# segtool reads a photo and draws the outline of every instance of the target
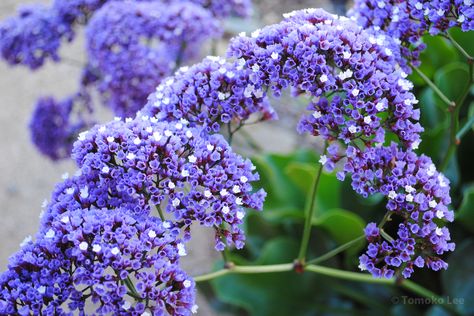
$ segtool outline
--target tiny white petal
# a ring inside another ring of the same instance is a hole
[[[436,213],[436,217],[440,219],[442,219],[444,216],[444,212],[440,210],[437,210]]]
[[[236,215],[239,220],[243,219],[245,215],[246,214],[242,211],[238,211]]]
[[[38,287],[37,291],[41,294],[44,294],[46,292],[46,288],[45,286],[42,286]]]
[[[148,233],[148,237],[151,238],[155,238],[157,235],[155,231],[154,230],[150,230]]]
[[[388,197],[391,199],[395,199],[397,197],[397,193],[396,192],[392,190],[393,191],[389,191]]]
[[[191,287],[192,283],[190,280],[186,280],[183,282],[183,286],[186,288],[187,288]]]
[[[244,183],[248,182],[248,178],[245,176],[241,176],[240,179],[241,182]]]
[[[84,241],[79,244],[79,249],[84,251],[88,249],[88,243]]]
[[[29,235],[28,236],[24,238],[22,242],[20,243],[20,247],[23,247],[28,244],[32,241],[32,237],[33,236]]]
[[[328,160],[326,155],[321,155],[319,161],[322,165],[325,165],[326,164]]]
[[[179,243],[177,244],[178,252],[179,256],[186,256],[187,254],[185,247],[183,243]]]
[[[55,235],[55,231],[51,229],[50,229],[46,232],[45,237],[45,238],[49,239],[54,237]]]
[[[234,185],[232,189],[232,192],[236,194],[241,192],[241,190],[239,186],[238,185]]]
[[[173,189],[177,186],[172,182],[170,181],[168,184],[168,188]]]
[[[92,248],[92,251],[96,253],[100,252],[102,248],[101,247],[100,245],[96,244],[94,244]]]
[[[197,159],[194,155],[190,155],[188,158],[189,162],[194,163],[198,160]]]
[[[111,253],[114,255],[116,255],[120,253],[120,251],[118,247],[115,247],[111,249]]]
[[[177,198],[176,198],[172,200],[172,203],[173,207],[176,207],[180,205],[181,201]]]

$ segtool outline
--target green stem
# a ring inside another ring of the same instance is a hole
[[[348,249],[354,245],[355,244],[365,239],[365,235],[362,235],[326,253],[307,262],[307,264],[317,264],[323,262]]]
[[[121,281],[125,284],[129,291],[128,290],[128,295],[138,300],[142,300],[141,296],[139,294],[129,276],[124,280]]]
[[[332,250],[326,253],[307,262],[307,264],[317,264],[325,261],[342,252],[343,252],[351,247],[355,244],[365,239],[365,235],[362,235],[358,237]],[[378,226],[380,230],[389,219],[390,221],[390,217],[392,213],[391,211],[386,212],[386,213],[381,221]]]
[[[466,51],[448,32],[446,32],[446,36],[459,51],[462,55],[463,55],[468,59],[468,63],[473,61],[473,57],[468,53]]]
[[[229,274],[257,274],[266,273],[285,272],[292,271],[294,266],[291,262],[287,264],[264,265],[260,266],[234,266],[224,269],[219,270],[206,274],[194,277],[194,282],[200,282],[207,281]]]
[[[305,271],[311,272],[327,276],[350,281],[393,286],[398,286],[422,297],[441,302],[443,301],[437,294],[409,280],[402,280],[400,284],[395,278],[388,279],[384,278],[375,278],[370,274],[346,271],[312,264],[305,266]],[[207,274],[194,277],[195,282],[197,283],[211,280],[229,274],[256,274],[267,273],[288,272],[294,270],[294,264],[290,263],[282,264],[255,266],[234,266],[230,268],[220,270]],[[452,307],[448,305],[442,305],[451,311],[454,311]]]
[[[459,131],[456,135],[456,139],[459,140],[473,127],[474,123],[474,115],[472,116],[471,116],[461,129]]]
[[[165,221],[165,218],[161,208],[159,204],[156,204],[155,207],[159,214],[161,220],[164,221]]]
[[[444,102],[450,107],[454,107],[455,105],[454,101],[451,101],[436,85],[432,82],[430,78],[426,76],[423,72],[412,64],[410,63],[411,68],[428,84],[431,88],[442,100]]]
[[[308,206],[305,212],[305,217],[304,228],[298,257],[298,261],[303,264],[304,264],[310,237],[311,233],[312,221],[315,209],[317,188],[318,188],[321,175],[323,169],[323,165],[319,165],[314,178],[310,196]],[[326,152],[326,145],[323,154]]]
[[[452,157],[456,151],[456,148],[459,144],[459,139],[457,136],[459,129],[459,114],[462,106],[465,100],[469,94],[470,88],[473,80],[471,73],[471,78],[465,90],[456,103],[456,105],[453,109],[451,114],[450,127],[450,141],[448,149],[446,155],[442,161],[440,169],[444,171],[447,167]],[[472,63],[469,67],[472,68]]]

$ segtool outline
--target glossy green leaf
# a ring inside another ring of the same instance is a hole
[[[464,226],[468,230],[474,233],[474,185],[470,185],[464,192],[462,202],[456,214],[456,221]]]
[[[474,31],[464,32],[459,28],[452,28],[449,32],[454,39],[462,46],[464,50],[472,56],[474,56],[474,40],[473,42],[474,35]]]
[[[316,198],[316,214],[322,214],[332,208],[340,207],[341,191],[341,183],[335,176],[335,174],[328,174],[323,171],[320,177]],[[310,193],[316,172],[317,164],[302,163],[296,162],[288,165],[285,171],[290,179],[303,193],[306,198],[310,198]]]
[[[452,306],[464,315],[474,315],[474,264],[474,240],[470,239],[463,242],[457,247],[455,252],[448,259],[449,268],[442,273],[442,277],[443,285],[449,299],[453,302],[455,300],[462,300],[462,303],[452,304]]]
[[[434,82],[440,89],[449,99],[454,101],[458,100],[468,87],[469,77],[469,73],[467,65],[464,63],[451,63],[436,71],[434,78]]]
[[[323,214],[321,217],[313,220],[313,224],[326,230],[338,244],[343,244],[355,239],[364,234],[363,231],[366,225],[365,221],[358,215],[352,212],[342,209],[331,209]],[[364,244],[364,240],[349,249],[349,253],[355,253],[359,251]]]

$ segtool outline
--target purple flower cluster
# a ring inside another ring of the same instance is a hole
[[[396,238],[384,236],[373,222],[368,225],[365,232],[369,244],[367,252],[360,257],[361,269],[367,270],[377,277],[391,277],[396,273],[406,278],[410,277],[416,267],[421,267],[425,266],[433,270],[445,269],[447,265],[439,256],[448,251],[454,250],[454,243],[450,242],[449,230],[441,225],[443,221],[453,221],[454,213],[447,208],[451,201],[449,194],[449,182],[446,177],[439,173],[430,159],[424,155],[418,156],[413,151],[400,149],[396,144],[387,147],[371,148],[364,151],[351,146],[347,150],[347,159],[343,171],[352,174],[352,185],[355,191],[366,197],[375,193],[380,193],[388,197],[387,206],[389,217],[400,221]]]
[[[194,283],[179,267],[179,257],[187,254],[184,244],[190,237],[190,226],[194,221],[214,229],[217,251],[233,244],[239,249],[243,246],[245,236],[240,227],[247,208],[261,209],[265,195],[264,191],[252,192],[251,182],[259,180],[252,164],[233,152],[221,135],[207,135],[203,128],[191,127],[184,119],[170,123],[147,117],[123,120],[118,119],[80,134],[72,152],[80,170],[72,177],[64,175],[64,181],[57,186],[44,210],[36,242],[29,241],[11,260],[7,271],[0,276],[0,314],[66,314],[77,311],[83,313],[86,306],[94,306],[97,313],[141,314],[146,312],[161,315],[166,312],[172,315],[188,315],[197,308],[194,304]],[[151,215],[151,206],[156,206],[160,217],[162,208],[173,217],[167,220]]]
[[[396,190],[406,185],[403,181],[421,176],[423,168],[428,168],[428,158],[416,156],[411,150],[418,148],[423,129],[419,123],[420,111],[414,107],[418,102],[411,92],[413,85],[406,79],[407,74],[398,68],[396,47],[382,34],[365,31],[351,20],[336,17],[321,10],[305,10],[289,14],[283,22],[252,33],[250,37],[242,35],[232,41],[229,56],[235,58],[233,62],[211,56],[193,67],[183,69],[160,85],[140,114],[161,121],[171,122],[183,119],[192,124],[203,125],[207,133],[217,133],[223,125],[233,121],[242,126],[252,113],[259,113],[262,119],[276,116],[266,102],[266,92],[271,89],[274,95],[279,96],[283,88],[292,87],[295,95],[305,94],[312,98],[309,107],[310,115],[304,116],[299,126],[299,131],[322,136],[330,145],[320,161],[327,170],[333,170],[339,161],[345,160],[345,169],[336,174],[341,181],[348,175],[352,176],[355,190],[366,197],[377,192],[389,193],[381,190],[391,186]],[[452,213],[446,209],[449,202],[449,187],[444,177],[429,168],[444,187],[431,192],[434,179],[422,178],[416,192],[417,201],[425,204],[415,207],[411,203],[398,205],[396,213],[393,208],[393,202],[388,203],[387,208],[408,220],[415,208],[419,215],[431,201],[421,202],[422,197],[436,199],[438,214],[444,213],[440,219],[452,220]],[[432,238],[438,231],[427,214],[423,232],[414,240],[413,249],[426,249],[422,254],[415,253],[434,269],[442,262],[438,255],[453,248],[445,227],[442,238]],[[414,260],[419,264],[421,259],[414,258],[414,253],[408,252],[403,268],[393,266],[388,274],[380,274],[381,269],[389,271],[388,267],[369,270],[376,276],[389,277],[397,269],[407,278],[411,273]],[[405,149],[396,147],[384,148],[386,131],[396,135]],[[371,159],[375,159],[383,153],[391,154],[385,165],[375,168]],[[384,178],[385,174],[395,171],[398,178]],[[427,247],[419,236],[431,242]],[[388,254],[384,251],[376,260]],[[402,166],[400,170],[395,168],[397,164]],[[383,187],[380,181],[388,181]]]
[[[38,5],[22,6],[18,12],[18,16],[7,19],[0,26],[0,50],[3,58],[9,63],[13,65],[18,64],[23,64],[28,66],[32,69],[37,69],[49,58],[58,62],[59,57],[57,53],[63,39],[72,40],[73,34],[71,26],[59,20],[53,10],[46,6]]]
[[[395,39],[400,45],[403,59],[398,60],[402,66],[406,65],[405,58],[418,64],[419,54],[425,47],[420,38],[426,33],[434,35],[445,32],[452,27],[461,27],[463,31],[467,31],[474,30],[474,6],[472,0],[438,0],[434,1],[414,0],[405,1],[393,0],[388,1],[382,0],[356,0],[353,9],[349,13],[359,24],[365,28],[371,28],[377,32],[384,31],[389,36]]]
[[[172,2],[163,11],[163,3],[159,1],[136,2],[132,1],[122,1],[120,2],[109,2],[94,14],[87,27],[87,46],[90,66],[100,75],[100,79],[97,83],[99,91],[104,95],[105,103],[111,107],[115,114],[124,117],[133,116],[146,102],[147,96],[160,82],[166,76],[179,64],[184,60],[189,60],[200,51],[199,47],[205,39],[220,37],[219,23],[208,10],[198,5],[187,2]]]
[[[80,195],[81,191],[98,188],[108,188],[115,192],[122,192],[135,201],[134,213],[148,215],[152,205],[161,208],[174,215],[174,222],[183,227],[189,227],[195,220],[204,226],[216,228],[216,249],[221,250],[228,244],[234,243],[237,248],[243,248],[244,234],[239,226],[245,215],[245,208],[261,209],[265,195],[263,191],[252,193],[251,182],[258,180],[258,175],[253,172],[254,167],[251,162],[235,154],[221,135],[205,136],[201,129],[189,128],[184,120],[173,123],[159,123],[147,117],[139,117],[134,120],[118,121],[99,127],[80,135],[80,139],[75,145],[73,153],[83,175],[94,179],[94,183],[80,189],[76,194]],[[85,201],[100,200],[96,195],[89,192]]]
[[[253,71],[249,84],[256,91],[270,87],[275,95],[280,95],[282,89],[291,86],[296,94],[308,94],[312,99],[309,108],[313,113],[301,120],[299,131],[321,136],[328,141],[339,140],[346,144],[357,139],[364,141],[368,145],[384,142],[385,129],[397,134],[401,142],[408,146],[418,146],[422,129],[419,123],[419,111],[412,107],[418,102],[410,91],[413,85],[406,78],[406,74],[397,69],[392,50],[385,46],[385,37],[375,37],[366,32],[352,21],[344,18],[339,19],[321,10],[307,10],[289,13],[284,21],[276,25],[266,27],[253,33],[251,37],[242,36],[232,41],[229,55],[239,59],[243,65]]]
[[[60,219],[52,223],[48,231],[39,233],[36,241],[27,240],[20,251],[11,257],[8,271],[0,276],[0,315],[68,315],[74,312],[85,313],[86,304],[89,311],[93,307],[96,313],[101,314],[117,313],[142,315],[146,312],[161,315],[165,311],[173,315],[188,315],[194,308],[194,281],[178,267],[179,257],[185,255],[184,247],[173,229],[167,229],[160,220],[152,217],[135,218],[129,215],[127,210],[88,209],[84,210],[78,209],[64,212]]]
[[[51,97],[47,97],[39,99],[35,107],[29,126],[33,142],[40,152],[53,160],[69,157],[71,153],[73,143],[78,133],[92,125],[88,117],[91,111],[90,106],[90,100],[88,95],[78,94],[60,101],[57,101]]]
[[[215,133],[219,131],[223,124],[235,123],[242,126],[254,114],[258,115],[257,120],[269,120],[276,119],[276,114],[269,104],[264,90],[253,87],[249,82],[252,72],[244,68],[244,64],[237,62],[229,62],[219,57],[208,57],[201,62],[189,68],[184,66],[172,77],[166,80],[157,88],[155,93],[149,96],[149,101],[139,114],[153,117],[161,121],[172,121],[184,119],[194,125],[206,126],[207,132]]]

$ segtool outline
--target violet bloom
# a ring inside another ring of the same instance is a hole
[[[434,35],[445,32],[452,27],[461,27],[463,31],[467,31],[474,30],[474,8],[472,0],[438,0],[434,1],[416,0],[402,1],[388,0],[356,0],[353,8],[349,13],[363,28],[372,28],[375,32],[384,31],[388,36],[396,39],[400,45],[402,52],[402,56],[398,61],[404,68],[410,70],[406,63],[407,59],[417,65],[419,64],[419,54],[425,47],[421,39],[424,34],[428,33]]]
[[[187,122],[183,121],[172,123],[157,123],[147,117],[138,117],[134,120],[118,121],[98,127],[80,135],[79,141],[74,146],[73,155],[81,169],[82,177],[92,178],[96,181],[93,186],[81,188],[81,190],[94,190],[98,188],[108,188],[113,192],[120,192],[136,200],[135,213],[149,214],[151,205],[159,207],[174,215],[174,221],[186,230],[195,220],[204,226],[216,228],[216,249],[222,250],[226,241],[228,245],[233,243],[238,248],[243,247],[244,234],[240,227],[246,212],[244,208],[261,209],[265,195],[263,191],[252,193],[252,182],[258,180],[258,174],[253,171],[255,167],[247,160],[234,153],[221,135],[207,136],[200,128],[187,128]],[[89,191],[84,202],[96,199]],[[73,194],[79,194],[74,190]]]
[[[78,94],[59,101],[57,101],[51,97],[40,98],[36,105],[29,125],[32,141],[41,153],[47,156],[53,160],[61,159],[70,156],[73,144],[79,132],[91,126],[91,123],[87,116],[91,113],[89,96],[82,94]]]
[[[419,111],[412,106],[418,102],[410,91],[414,85],[406,79],[406,74],[398,68],[393,57],[394,52],[385,45],[384,36],[375,37],[347,18],[340,18],[317,9],[309,9],[288,14],[283,22],[253,32],[250,37],[241,36],[232,40],[229,55],[238,59],[245,68],[253,70],[248,85],[252,89],[258,91],[270,88],[277,97],[283,89],[292,86],[296,95],[305,94],[312,98],[309,108],[313,114],[303,117],[298,130],[321,136],[328,141],[339,140],[346,144],[356,139],[363,141],[366,145],[383,144],[386,129],[393,132],[405,146],[416,148],[420,142],[420,134],[423,130],[419,123]]]
[[[51,8],[40,5],[32,5],[21,7],[18,11],[18,15],[7,19],[0,24],[0,49],[2,56],[11,65],[22,64],[34,69],[40,68],[47,59],[51,59],[55,61],[59,61],[58,50],[63,40],[71,40],[73,35],[72,31],[69,25],[64,23],[59,19]]]
[[[141,314],[147,312],[162,316],[165,312],[175,315],[189,315],[196,308],[194,304],[194,281],[185,274],[178,266],[180,257],[186,254],[183,244],[159,219],[151,217],[137,218],[131,217],[126,210],[83,210],[66,211],[52,224],[48,230],[39,234],[36,242],[26,241],[21,250],[11,258],[7,271],[0,275],[0,314],[37,315],[69,315],[73,313],[84,313],[86,307],[98,314]]]
[[[447,264],[440,257],[443,253],[454,250],[454,243],[450,242],[449,230],[441,223],[445,221],[452,222],[455,214],[447,208],[451,202],[449,191],[449,182],[445,176],[438,172],[430,159],[424,155],[418,156],[411,150],[404,151],[393,144],[389,147],[371,148],[364,151],[349,147],[347,161],[344,167],[345,172],[351,173],[353,190],[366,197],[378,192],[388,197],[387,208],[391,218],[400,221],[397,236],[392,240],[384,240],[372,223],[368,225],[365,231],[367,239],[370,243],[366,253],[360,257],[361,269],[367,270],[377,277],[390,277],[396,274],[405,278],[410,277],[416,267],[426,267],[436,271],[440,269],[447,269]]]
[[[198,54],[202,43],[207,39],[219,37],[221,33],[218,20],[207,10],[198,5],[188,2],[174,2],[165,5],[167,9],[163,10],[164,3],[160,1],[121,1],[107,3],[94,15],[87,27],[87,46],[90,66],[94,68],[101,78],[98,83],[98,87],[106,102],[117,115],[124,117],[133,116],[146,102],[146,98],[161,81],[166,76],[178,65],[184,61],[188,61]]]
[[[276,114],[269,104],[264,89],[252,89],[248,83],[250,79],[251,71],[245,69],[243,64],[236,62],[229,62],[219,57],[207,57],[202,62],[190,67],[183,67],[172,76],[158,86],[155,93],[150,95],[147,105],[140,111],[139,115],[144,115],[156,118],[160,121],[172,121],[184,119],[192,125],[204,126],[208,132],[213,133],[219,132],[223,124],[235,123],[242,126],[253,115],[257,115],[256,120],[269,120],[276,119]]]

